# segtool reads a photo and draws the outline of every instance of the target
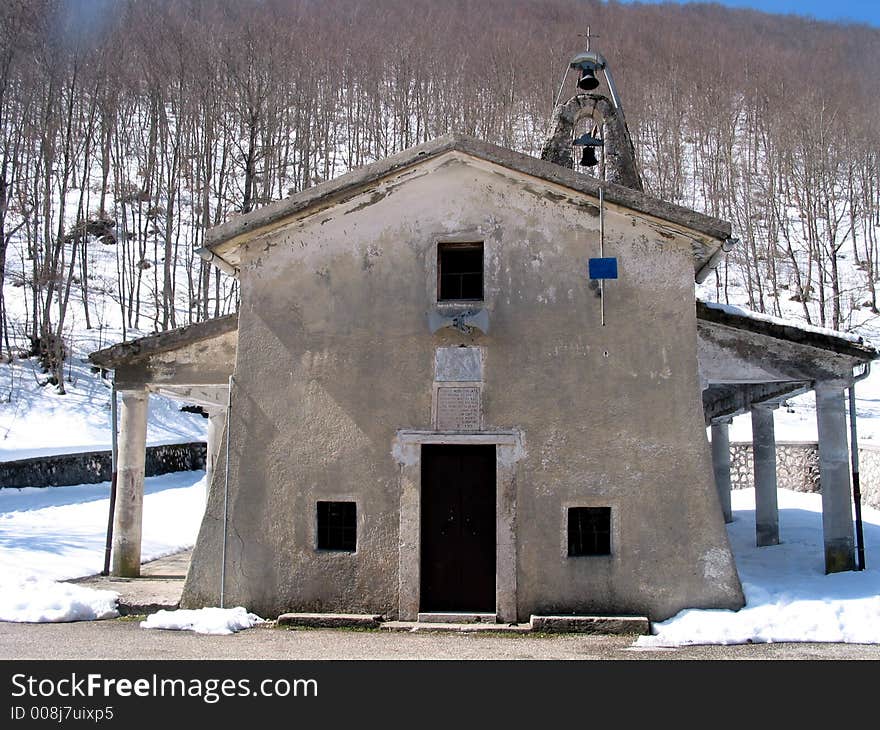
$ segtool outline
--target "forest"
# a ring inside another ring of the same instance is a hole
[[[570,57],[584,49],[588,24],[593,48],[608,58],[623,104],[647,193],[730,221],[740,242],[709,282],[721,302],[735,285],[753,310],[778,315],[793,301],[803,322],[838,329],[851,329],[856,309],[878,314],[880,207],[880,29],[724,8],[718,5],[628,4],[593,0],[4,0],[0,7],[0,357],[37,355],[61,389],[63,361],[72,348],[71,311],[85,329],[104,325],[95,302],[109,300],[123,338],[134,332],[162,331],[236,310],[236,281],[194,255],[209,227],[451,130],[538,156],[557,100],[576,94],[574,75],[560,88]],[[110,256],[114,270],[111,279],[98,278],[92,269]]]

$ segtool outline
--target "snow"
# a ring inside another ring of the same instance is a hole
[[[638,638],[635,647],[663,647],[694,644],[732,644],[776,642],[832,642],[880,644],[880,511],[863,505],[863,522],[867,569],[825,575],[820,495],[779,489],[778,493],[781,545],[759,548],[755,546],[754,489],[732,491],[734,522],[727,526],[747,605],[742,610],[685,610],[668,620],[653,625],[653,635]]]
[[[96,574],[103,568],[109,501],[109,483],[48,488],[0,489],[0,620],[14,622],[56,622],[116,618],[118,593],[58,581]],[[204,471],[182,472],[147,478],[145,482],[142,559],[146,561],[181,551],[194,545],[204,508],[205,494]],[[231,609],[209,608],[192,611],[161,611],[148,617],[141,625],[147,628],[190,630],[200,633],[227,634],[251,627],[264,620],[241,607]]]
[[[65,383],[66,395],[60,395],[50,386],[41,386],[39,369],[31,359],[0,366],[0,462],[57,454],[111,449],[110,383],[90,372],[90,366],[77,358],[66,368],[70,379]],[[149,399],[147,445],[202,441],[206,439],[207,420],[199,414],[179,411],[182,404],[154,394]]]
[[[109,502],[109,483],[47,488],[0,489],[0,621],[61,621],[105,618],[116,615],[116,593],[57,582],[99,573],[103,569]],[[178,552],[194,544],[203,512],[205,496],[204,471],[194,471],[150,477],[145,480],[142,559],[149,560]]]
[[[21,622],[58,622],[83,621],[118,617],[117,605],[118,593],[111,591],[92,589],[68,583],[61,583],[32,577],[21,580],[12,580],[0,579],[0,621]]]
[[[247,611],[243,606],[228,609],[211,607],[194,610],[178,610],[172,611],[162,610],[150,615],[140,623],[141,627],[149,629],[180,630],[187,630],[203,634],[217,634],[222,635],[229,634],[252,627],[265,621],[258,616]]]

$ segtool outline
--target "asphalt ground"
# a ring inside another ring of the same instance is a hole
[[[144,616],[135,614],[102,621],[46,624],[0,623],[0,660],[396,660],[567,660],[584,661],[607,660],[880,660],[880,645],[817,643],[785,643],[720,646],[712,645],[654,649],[635,647],[633,636],[566,634],[521,634],[434,632],[420,629],[418,633],[378,630],[288,628],[273,625],[249,629],[233,635],[212,636],[183,631],[145,629],[139,626]],[[120,607],[127,611],[148,612],[177,606],[192,551],[186,551],[143,564],[141,579],[129,579],[94,576],[73,581],[93,588],[114,590],[120,594]]]
[[[489,724],[522,727],[583,723],[585,706],[592,722],[634,723],[639,715],[653,723],[665,716],[677,724],[700,705],[731,710],[738,692],[747,687],[749,707],[759,707],[763,722],[778,712],[786,727],[797,722],[814,724],[819,703],[832,697],[870,697],[876,683],[873,662],[880,661],[880,645],[788,643],[648,649],[634,646],[635,636],[435,631],[419,625],[417,632],[376,629],[329,629],[280,626],[272,622],[231,635],[218,636],[141,628],[141,612],[110,620],[51,624],[0,623],[0,728],[11,717],[15,726],[38,723],[68,709],[91,723],[103,711],[102,726],[177,727],[183,717],[216,727],[240,727],[259,718],[288,718],[287,724],[342,727],[376,720],[376,726],[411,725],[414,717],[427,727],[459,725],[481,713]],[[96,576],[78,581],[120,592],[120,608],[148,611],[177,605],[189,557],[186,552],[143,566],[143,579],[127,580]],[[75,677],[117,681],[153,679],[185,682],[190,689],[186,697],[174,695],[120,696],[109,691],[83,699],[41,694],[24,696],[18,691],[23,677],[43,683]],[[204,692],[194,694],[191,687],[239,683],[249,678],[251,694],[209,698]],[[305,678],[318,683],[309,699],[278,692]],[[256,695],[266,682],[277,696]]]
[[[132,616],[110,620],[56,624],[0,623],[0,660],[235,660],[239,659],[282,660],[581,660],[880,660],[880,645],[821,643],[782,643],[721,646],[714,645],[656,649],[635,648],[632,636],[466,634],[439,632],[390,632],[386,630],[314,629],[271,627],[257,627],[231,635],[217,636],[141,628],[139,617]]]

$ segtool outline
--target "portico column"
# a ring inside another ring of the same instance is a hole
[[[205,493],[206,503],[210,492],[213,476],[219,453],[220,446],[226,423],[226,411],[223,407],[218,409],[210,408],[208,412],[207,445],[206,452],[206,484]]]
[[[751,407],[754,471],[756,531],[756,546],[769,546],[779,544],[775,431],[772,407],[759,404]]]
[[[711,444],[714,476],[725,524],[732,522],[731,496],[731,482],[730,467],[731,463],[729,439],[729,430],[730,418],[722,421],[713,422],[711,426]]]
[[[120,431],[117,472],[117,490],[114,517],[111,572],[112,576],[135,577],[140,576],[144,475],[148,406],[148,394],[145,388],[121,390]]]
[[[825,555],[825,572],[830,573],[855,569],[854,552],[854,540],[849,457],[844,392],[846,384],[841,381],[815,382],[816,407],[819,448],[820,483],[823,515],[823,532]]]

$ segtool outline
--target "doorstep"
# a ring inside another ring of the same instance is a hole
[[[319,628],[346,628],[381,629],[386,631],[477,633],[576,633],[598,635],[650,635],[650,623],[648,617],[634,616],[556,615],[532,615],[528,623],[498,623],[496,614],[450,613],[420,613],[417,621],[385,620],[383,616],[370,614],[313,613],[286,613],[279,616],[275,623],[280,626]]]
[[[286,613],[279,616],[277,620],[277,626],[294,626],[316,628],[378,628],[384,618],[379,615],[359,614],[321,613]]]
[[[650,623],[648,617],[636,616],[606,616],[584,615],[532,615],[530,622],[532,629],[537,632],[552,633],[578,633],[608,635],[645,635],[650,634]]]
[[[415,621],[388,621],[382,623],[380,628],[387,631],[403,631],[413,633],[447,632],[460,633],[478,633],[482,634],[495,633],[515,633],[520,634],[532,632],[531,624],[514,624],[475,622],[459,623]]]
[[[417,619],[419,623],[467,624],[476,623],[496,624],[498,621],[497,614],[493,613],[440,612],[419,612]]]

